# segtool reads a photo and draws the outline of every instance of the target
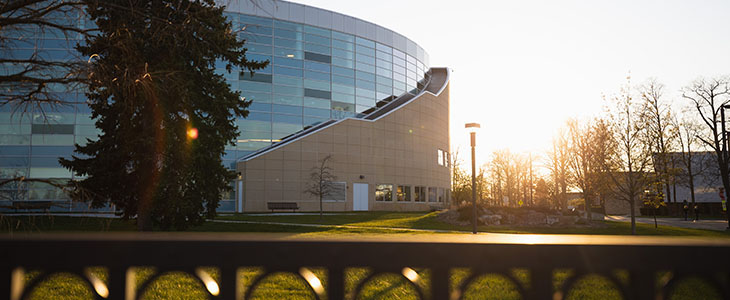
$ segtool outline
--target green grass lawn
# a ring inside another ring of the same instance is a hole
[[[364,234],[414,234],[410,229],[436,230],[455,232],[472,230],[469,226],[459,226],[443,223],[436,218],[437,213],[367,212],[326,215],[321,221],[318,215],[301,214],[293,215],[274,215],[240,214],[221,216],[217,220],[284,223],[293,224],[322,224],[330,226],[314,227],[283,225],[207,222],[203,225],[189,230],[196,232],[278,232],[316,236],[348,236]],[[54,217],[50,216],[20,217],[0,216],[0,231],[17,233],[54,232],[105,232],[135,231],[133,222],[123,220],[81,217]],[[263,274],[263,268],[244,268],[239,271],[239,290],[252,295],[254,299],[314,299],[305,281],[295,274],[283,273],[266,277],[256,289],[249,287],[252,281]],[[416,299],[416,287],[428,295],[429,279],[429,270],[416,268],[420,279],[414,284],[395,274],[378,276],[365,284],[359,299]],[[172,273],[159,277],[144,293],[144,299],[206,299],[206,290],[190,274]],[[479,230],[483,232],[510,233],[582,234],[621,235],[630,233],[629,223],[599,221],[600,227],[553,228],[538,227],[480,226]],[[43,283],[33,293],[31,299],[91,299],[93,291],[83,285],[79,279],[69,274],[60,274]],[[486,275],[475,280],[462,291],[466,299],[521,299],[515,283],[500,275]],[[620,299],[620,294],[613,283],[599,276],[588,276],[579,281],[573,290],[567,293],[567,299]],[[725,232],[660,226],[657,230],[650,224],[637,224],[638,233],[644,235],[730,237]],[[670,299],[719,299],[719,295],[699,279],[691,279],[681,284]],[[346,270],[346,292],[352,293],[356,285],[368,275],[370,270],[363,268],[351,268]],[[469,269],[453,269],[450,277],[452,293],[470,274]],[[529,287],[529,270],[513,270],[512,275],[521,286]],[[553,285],[558,288],[572,273],[568,270],[557,270],[553,277]],[[136,273],[138,283],[155,273],[154,268],[141,268]],[[313,267],[312,271],[327,285],[327,275],[324,269]],[[101,269],[96,269],[99,278],[105,279],[107,274]],[[37,276],[38,272],[28,272],[26,278]],[[217,278],[216,271],[212,270],[213,277]]]
[[[260,232],[307,233],[311,235],[368,234],[412,233],[411,229],[448,231],[454,233],[471,231],[471,226],[460,226],[444,223],[437,219],[438,212],[351,212],[347,213],[324,215],[321,221],[317,214],[274,215],[268,214],[237,214],[220,216],[215,220],[232,221],[269,222],[291,224],[315,224],[332,225],[328,227],[309,227],[290,225],[209,222],[189,230],[193,232]],[[136,229],[133,222],[116,219],[81,217],[40,216],[30,217],[0,216],[0,232],[78,232],[101,231],[132,231]],[[505,225],[497,226],[479,226],[478,231],[483,232],[501,233],[564,234],[623,235],[630,234],[630,224],[625,222],[595,221],[600,225],[595,227],[518,227]],[[657,229],[651,224],[637,223],[637,235],[730,237],[728,233],[721,231],[682,228],[660,225]]]

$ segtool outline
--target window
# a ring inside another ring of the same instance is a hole
[[[402,202],[410,202],[411,200],[411,188],[410,186],[398,185],[397,192],[397,201]]]
[[[328,201],[346,201],[346,182],[330,182],[330,188],[329,192],[325,195],[323,195],[323,200]]]
[[[312,89],[305,88],[304,91],[304,95],[308,97],[313,97],[325,99],[331,99],[331,92],[327,91]]]
[[[428,190],[428,202],[437,202],[437,188],[433,187],[429,187]]]
[[[376,186],[375,196],[375,200],[378,201],[385,202],[389,202],[393,200],[392,197],[392,193],[393,185],[387,184],[380,184]]]
[[[443,203],[445,203],[445,190],[442,188],[438,188],[438,202]]]
[[[440,149],[438,149],[437,152],[437,159],[438,165],[444,166],[444,151]]]
[[[420,186],[416,186],[415,189],[415,197],[414,201],[417,202],[425,202],[426,200],[426,187]]]

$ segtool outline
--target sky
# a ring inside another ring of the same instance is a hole
[[[477,164],[485,163],[493,150],[506,149],[518,153],[531,153],[539,157],[550,147],[553,136],[568,118],[586,120],[600,115],[604,108],[604,97],[617,93],[630,75],[632,83],[639,84],[652,76],[666,85],[666,98],[677,110],[687,105],[679,90],[700,76],[710,77],[730,74],[730,1],[711,0],[661,1],[614,0],[610,1],[560,0],[503,0],[499,1],[433,0],[406,1],[390,0],[345,1],[339,0],[294,0],[299,3],[334,11],[363,19],[398,32],[420,45],[429,53],[431,66],[451,68],[451,147],[465,154],[469,151],[469,138],[463,124],[470,122],[480,123],[482,128],[477,134]]]

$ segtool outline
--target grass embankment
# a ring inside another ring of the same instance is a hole
[[[277,223],[300,224],[317,224],[354,227],[361,227],[365,229],[387,228],[392,229],[406,229],[439,230],[461,232],[471,232],[471,226],[461,226],[445,223],[437,219],[438,212],[423,213],[381,212],[367,212],[365,213],[347,213],[332,215],[326,215],[320,220],[317,214],[285,215],[257,214],[239,214],[220,216],[218,220]],[[601,225],[593,227],[584,226],[574,227],[554,227],[522,226],[518,227],[506,225],[496,226],[478,226],[479,232],[527,234],[582,234],[605,235],[623,235],[630,234],[630,224],[624,222],[602,221],[595,221]],[[699,236],[730,237],[727,232],[666,226],[661,225],[655,229],[653,224],[637,223],[637,235],[683,236]],[[247,226],[256,224],[229,224]],[[201,230],[207,231],[204,225]]]
[[[239,214],[219,217],[218,220],[296,224],[319,224],[328,226],[316,227],[284,225],[209,222],[190,230],[197,232],[281,232],[312,235],[367,234],[374,233],[399,234],[414,233],[410,229],[453,231],[470,231],[470,226],[458,226],[441,222],[436,217],[437,213],[414,213],[369,212],[325,215],[321,222],[317,214],[273,215]],[[0,218],[0,229],[4,232],[99,232],[134,231],[136,226],[132,222],[115,219],[40,216],[32,217],[5,217]],[[245,268],[239,272],[239,290],[251,293],[254,299],[314,299],[305,282],[293,274],[278,274],[268,277],[254,290],[250,290],[251,281],[263,274],[263,269]],[[144,299],[206,299],[205,288],[189,275],[178,273],[161,276],[144,293]],[[630,233],[630,225],[626,223],[601,221],[601,227],[556,228],[493,226],[482,226],[478,229],[483,232],[516,233],[585,234],[620,235]],[[36,289],[30,299],[91,299],[93,292],[72,275],[63,274],[54,276]],[[366,284],[360,299],[417,299],[414,287],[401,277],[392,274],[377,277]],[[475,281],[464,291],[465,299],[521,299],[514,284],[501,276],[489,275]],[[620,299],[620,294],[612,282],[598,276],[588,276],[580,281],[567,295],[567,299]],[[658,230],[647,224],[637,224],[638,234],[646,235],[729,237],[723,232],[660,226]],[[690,280],[683,283],[671,299],[719,299],[718,293],[699,280]],[[361,268],[351,268],[346,271],[346,292],[352,292],[357,284],[369,274],[369,270]],[[450,278],[453,292],[469,274],[469,269],[453,269]],[[420,276],[419,288],[428,294],[429,270],[415,268]],[[529,270],[514,270],[512,274],[522,286],[529,287]],[[553,284],[557,288],[572,274],[567,270],[557,270],[553,277]],[[141,268],[136,274],[139,282],[155,273],[153,268]],[[311,268],[326,287],[327,275],[323,269]],[[101,279],[107,278],[104,270],[95,270]],[[622,284],[628,284],[628,276],[619,274],[617,278],[623,278]],[[29,272],[28,279],[38,273]],[[213,278],[217,277],[213,270]]]
[[[420,212],[350,212],[346,213],[324,215],[320,221],[318,214],[289,214],[283,215],[261,214],[238,214],[218,216],[217,221],[247,222],[251,223],[226,223],[209,221],[201,226],[190,228],[190,232],[251,232],[284,233],[307,233],[311,235],[365,234],[413,233],[412,229],[421,230],[445,231],[454,233],[471,231],[471,226],[461,226],[445,223],[437,219],[437,212],[424,213]],[[85,232],[108,231],[132,231],[136,229],[133,222],[117,219],[82,217],[36,216],[13,217],[0,215],[0,232]],[[505,225],[499,226],[479,226],[479,232],[527,234],[581,234],[604,235],[626,235],[630,233],[630,224],[624,222],[596,221],[600,226],[560,227],[518,227]],[[728,232],[675,227],[659,225],[656,229],[653,224],[637,223],[637,235],[730,237]],[[326,226],[299,226],[295,224],[322,225]]]

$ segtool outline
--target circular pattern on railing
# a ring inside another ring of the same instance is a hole
[[[38,291],[48,284],[53,285],[64,284],[66,288],[79,288],[79,285],[69,284],[70,283],[69,279],[82,282],[83,291],[78,291],[85,295],[77,295],[80,297],[86,299],[104,299],[96,291],[95,293],[94,285],[83,271],[63,270],[55,270],[51,271],[45,271],[35,276],[28,282],[24,282],[23,289],[20,293],[18,299],[28,300],[35,299],[37,295],[33,293]],[[45,298],[46,296],[41,295],[41,299]],[[25,273],[19,276],[25,277]],[[61,276],[66,278],[57,278]]]
[[[200,269],[161,269],[152,271],[154,273],[135,286],[135,299],[141,300],[146,298],[149,293],[162,293],[171,286],[165,286],[165,284],[169,285],[171,282],[175,282],[175,288],[179,288],[181,284],[184,285],[194,285],[197,289],[190,289],[187,295],[188,299],[201,299],[201,297],[209,299],[211,295],[217,296],[219,289],[218,284],[211,278],[206,282],[201,278],[200,274],[193,275],[200,272]],[[133,267],[132,272],[136,272]],[[163,285],[158,287],[154,285]],[[199,292],[194,291],[199,290]]]
[[[728,292],[717,278],[715,278],[706,274],[694,273],[676,273],[671,275],[671,279],[664,284],[661,289],[662,299],[685,299],[681,296],[687,296],[692,299],[726,299],[730,298]],[[691,288],[683,287],[690,284]]]
[[[365,290],[366,286],[371,283],[375,284],[379,280],[383,280],[378,277],[390,277],[401,283],[406,282],[406,290],[409,287],[415,291],[415,295],[417,295],[417,299],[426,299],[421,288],[417,283],[420,279],[419,275],[412,268],[404,268],[401,270],[377,270],[369,273],[364,279],[360,280],[351,295],[350,299],[355,300],[361,299],[361,296],[370,296],[363,299],[388,299],[387,295],[381,294],[393,291],[400,286],[393,285],[387,286],[384,290],[374,289],[369,289]],[[364,294],[364,292],[377,294],[375,295]],[[404,295],[413,295],[413,293],[404,293]],[[388,282],[392,280],[384,280]],[[380,296],[376,293],[381,293]]]
[[[509,295],[514,297],[501,297],[497,299],[524,299],[526,294],[523,286],[517,278],[508,272],[479,271],[475,271],[460,283],[456,290],[451,295],[452,300],[461,299],[492,299],[487,297],[492,293],[476,290],[485,287],[483,283],[487,283],[486,288],[491,289],[497,286],[488,284],[495,283],[503,288],[505,285],[513,287],[517,295]],[[474,292],[479,293],[479,296],[488,296],[475,298]],[[499,294],[503,295],[503,291]]]
[[[261,299],[267,299],[266,297],[262,298],[256,296],[256,288],[266,288],[267,280],[281,276],[290,277],[287,279],[294,279],[295,282],[300,282],[314,299],[321,300],[324,293],[321,282],[317,277],[312,278],[312,277],[305,278],[304,276],[313,276],[313,273],[304,267],[298,270],[288,269],[282,269],[268,270],[262,274],[256,277],[248,287],[243,298],[244,300]],[[285,282],[293,282],[290,280],[285,280]]]
[[[567,278],[555,293],[553,297],[554,300],[571,299],[581,299],[582,295],[575,294],[571,294],[571,292],[576,292],[581,289],[574,289],[581,284],[593,284],[600,283],[600,281],[607,281],[608,285],[603,284],[608,288],[607,293],[601,296],[603,299],[629,299],[627,290],[625,285],[613,274],[605,272],[577,272]],[[593,294],[602,287],[596,287],[589,289]]]

